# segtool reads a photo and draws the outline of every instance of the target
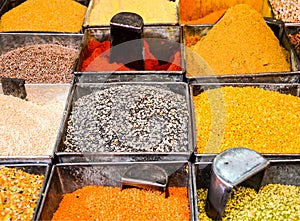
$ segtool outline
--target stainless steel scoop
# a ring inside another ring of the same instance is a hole
[[[114,62],[121,63],[130,68],[137,70],[144,70],[143,42],[141,38],[142,38],[143,28],[144,24],[143,20],[141,16],[137,14],[129,12],[120,12],[112,17],[110,24],[111,45],[110,54],[110,62],[112,63]]]
[[[161,168],[158,166],[151,164],[135,164],[127,169],[123,175],[121,179],[122,186],[121,187],[122,190],[127,187],[149,188],[152,189],[159,190],[165,193],[165,195],[166,199],[169,195],[168,188],[168,176],[165,170]]]
[[[206,209],[207,215],[214,220],[221,220],[222,217],[225,210],[226,204],[230,197],[233,187],[244,182],[245,182],[247,186],[253,187],[257,190],[259,189],[263,176],[264,170],[269,164],[268,160],[253,150],[246,148],[240,147],[229,149],[216,156],[213,162],[212,167],[212,171],[209,189],[207,198]]]

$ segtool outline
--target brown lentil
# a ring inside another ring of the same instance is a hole
[[[271,0],[269,1],[275,18],[284,22],[300,22],[300,1],[298,0]]]
[[[5,156],[22,155],[51,155],[53,150],[56,137],[62,116],[64,106],[62,102],[57,102],[45,105],[39,105],[30,101],[26,101],[15,97],[0,94],[0,154]]]
[[[0,220],[21,220],[23,221],[28,220],[32,220],[32,218],[36,205],[38,201],[44,179],[44,175],[40,175],[30,174],[25,172],[20,169],[4,167],[5,166],[0,166]]]
[[[22,47],[16,49],[8,52],[0,56],[0,78],[8,77],[17,78],[24,78],[26,83],[71,83],[72,76],[72,72],[77,56],[77,50],[69,48],[54,44],[40,44],[38,45],[34,45]]]
[[[298,33],[294,34],[290,34],[288,35],[291,42],[294,45],[296,53],[298,56],[300,60],[300,30]]]
[[[187,194],[187,188],[183,187],[169,187],[170,196],[166,199],[164,193],[157,191],[133,188],[130,188],[122,190],[118,187],[100,186],[86,186],[71,193],[65,194],[61,202],[60,202],[58,210],[54,213],[52,220],[123,220],[140,220],[181,220],[179,221],[190,220],[190,212]]]
[[[284,48],[280,46],[279,41],[276,37],[271,29],[266,23],[261,14],[246,4],[238,4],[228,9],[220,21],[209,30],[206,36],[202,37],[192,48],[192,53],[196,53],[208,63],[215,75],[228,74],[237,74],[269,72],[283,72],[290,71],[289,54]],[[200,71],[194,70],[193,66],[195,62],[193,58],[190,62],[189,57],[194,57],[187,54],[187,71],[190,76],[200,76],[204,74]]]
[[[193,97],[196,124],[197,142],[197,151],[200,153],[214,153],[221,152],[228,148],[240,146],[251,148],[261,153],[300,153],[300,98],[295,96],[283,94],[275,91],[270,91],[258,88],[250,87],[223,87],[221,88],[208,90],[198,95]]]
[[[300,192],[300,186],[287,185],[279,184],[268,184],[268,185],[261,187],[258,193],[253,189],[240,186],[233,190],[231,197],[227,203],[225,211],[224,216],[221,220],[271,220],[300,220],[300,200],[299,196]],[[197,197],[198,205],[198,220],[211,220],[206,214],[204,207],[207,197],[207,189],[201,189],[201,188],[197,190],[198,198]]]
[[[59,32],[79,32],[82,26],[83,20],[87,7],[80,4],[73,0],[28,0],[23,3],[7,12],[1,17],[0,24],[0,31],[4,32],[19,31],[36,31]]]

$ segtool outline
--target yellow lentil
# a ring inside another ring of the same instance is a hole
[[[44,175],[40,175],[30,174],[25,172],[20,169],[12,168],[1,166],[0,169],[0,220],[23,220],[21,221],[31,220],[39,197],[44,179]]]
[[[300,153],[300,98],[295,96],[284,94],[274,91],[270,91],[259,88],[251,87],[223,87],[221,88],[208,90],[198,95],[193,97],[196,124],[197,144],[197,153],[216,153],[221,152],[228,148],[240,146],[251,148],[261,153]]]
[[[238,4],[228,9],[220,21],[209,30],[206,36],[202,37],[192,48],[197,54],[206,61],[213,71],[215,75],[228,74],[249,74],[265,72],[285,72],[291,70],[289,59],[289,53],[282,47],[280,45],[278,40],[271,29],[266,23],[261,14],[246,4]],[[189,61],[189,54],[187,54],[187,67],[188,75],[193,76],[200,76],[204,73],[195,71],[192,67],[195,61]]]
[[[240,186],[234,189],[228,202],[224,214],[223,221],[228,220],[265,220],[300,220],[300,200],[299,196],[300,192],[300,186],[277,184],[268,184],[268,185],[261,187],[258,193],[253,189]],[[197,190],[198,199],[197,197],[198,207],[198,220],[212,220],[207,215],[204,208],[207,197],[207,189],[201,188]]]
[[[87,7],[73,0],[28,0],[23,3],[7,12],[1,17],[0,24],[0,31],[4,32],[19,31],[36,31],[59,32],[79,32],[82,26],[83,20]]]
[[[178,220],[182,221],[186,220],[190,220],[190,212],[187,194],[187,188],[183,187],[169,187],[169,197],[165,199],[165,194],[159,191],[131,188],[122,190],[118,187],[100,186],[86,186],[71,193],[65,194],[60,204],[58,209],[54,214],[52,220],[122,220],[122,221],[129,220],[133,221],[134,220]]]

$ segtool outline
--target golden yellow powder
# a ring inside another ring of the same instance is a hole
[[[300,98],[295,96],[283,94],[275,91],[270,91],[258,88],[250,87],[225,87],[221,88],[208,90],[198,95],[193,97],[195,113],[197,142],[197,149],[198,153],[216,153],[221,152],[228,148],[241,146],[250,148],[262,153],[300,153]]]
[[[216,75],[227,74],[245,74],[267,72],[286,72],[291,70],[290,65],[288,52],[282,47],[271,29],[266,23],[262,16],[256,10],[245,4],[239,4],[227,10],[225,14],[221,20],[209,30],[206,36],[201,38],[192,49],[206,61]],[[187,69],[190,76],[196,76],[203,75],[202,71],[197,72],[191,67],[193,63],[188,57],[187,62]]]
[[[28,0],[23,3],[7,12],[1,17],[0,24],[0,32],[23,31],[35,31],[58,32],[79,32],[81,29],[83,21],[87,7],[73,0]]]
[[[152,1],[144,0],[128,0],[110,1],[96,0],[92,8],[91,13],[88,19],[88,25],[109,25],[112,17],[116,14],[120,12],[131,12],[139,14],[143,19],[145,24],[154,23],[177,23],[178,19],[177,10],[178,0],[174,1],[164,0],[150,0]]]

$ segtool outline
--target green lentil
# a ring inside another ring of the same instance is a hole
[[[208,90],[198,95],[193,97],[196,124],[197,142],[197,149],[198,153],[217,153],[229,148],[241,146],[253,149],[260,153],[300,153],[300,99],[299,97],[253,87],[223,87],[216,89]]]
[[[40,175],[30,174],[25,172],[20,169],[12,168],[1,166],[0,169],[0,220],[23,220],[21,221],[31,220],[37,203],[42,186],[44,180],[44,176]]]
[[[281,184],[269,184],[260,188],[258,193],[253,189],[240,186],[234,189],[228,202],[222,220],[253,220],[251,221],[258,220],[300,220],[300,200],[299,196],[300,192],[300,186],[287,185]],[[204,207],[207,196],[207,189],[201,188],[197,190],[198,198],[198,220],[211,220],[206,214]]]

